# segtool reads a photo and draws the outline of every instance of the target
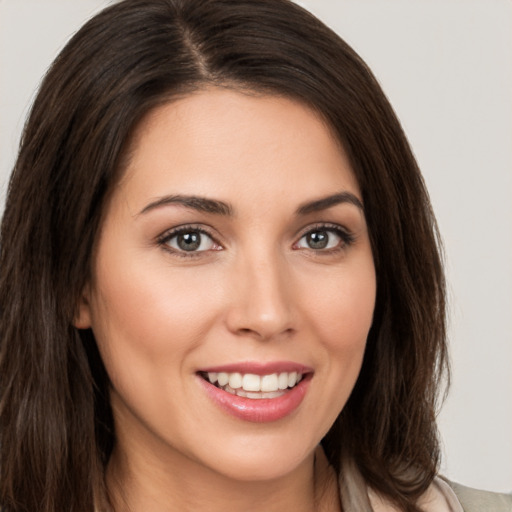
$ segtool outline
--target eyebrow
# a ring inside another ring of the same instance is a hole
[[[189,195],[170,195],[159,198],[148,204],[140,211],[139,215],[164,206],[175,204],[183,206],[187,208],[212,214],[227,216],[233,216],[233,209],[231,205],[225,202],[199,196]],[[363,204],[358,197],[351,193],[345,191],[315,200],[304,203],[297,208],[296,215],[303,216],[312,213],[325,210],[337,205],[345,203],[351,204],[357,207],[364,212]]]
[[[203,197],[190,195],[169,195],[157,199],[143,208],[139,214],[143,214],[160,207],[175,204],[188,208],[208,213],[227,216],[233,215],[233,210],[231,206],[223,201],[211,199]]]
[[[346,191],[338,193],[302,204],[296,211],[297,215],[304,215],[328,209],[339,204],[348,203],[358,207],[364,214],[364,208],[360,199],[352,193]]]

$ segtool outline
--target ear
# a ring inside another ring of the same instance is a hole
[[[75,316],[73,320],[73,325],[78,329],[87,329],[91,327],[91,318],[89,285],[86,285],[83,290],[79,298],[76,311]]]

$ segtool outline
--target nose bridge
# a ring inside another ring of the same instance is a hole
[[[290,282],[288,276],[286,261],[276,248],[260,246],[258,250],[250,251],[241,256],[234,281],[237,291],[229,312],[230,324],[230,329],[239,333],[251,334],[259,338],[266,339],[282,334],[293,329],[291,314]]]

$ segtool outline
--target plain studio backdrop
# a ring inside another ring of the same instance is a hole
[[[366,61],[375,73],[399,116],[424,174],[445,242],[450,299],[450,331],[453,384],[439,418],[444,449],[443,474],[467,485],[499,491],[512,491],[512,61],[512,2],[507,0],[305,0],[300,2],[340,34]],[[0,0],[0,200],[3,205],[8,176],[13,164],[23,123],[38,84],[46,69],[70,35],[92,14],[109,3],[103,0]]]

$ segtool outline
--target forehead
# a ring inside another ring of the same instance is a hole
[[[191,94],[183,98],[156,108],[147,115],[136,129],[130,148],[128,162],[121,183],[121,189],[139,197],[157,197],[162,194],[177,193],[224,197],[230,202],[243,199],[256,200],[255,196],[280,198],[281,202],[290,197],[295,197],[298,202],[344,189],[360,196],[357,183],[344,150],[320,115],[302,103],[282,96],[258,95],[223,89],[212,88]]]

